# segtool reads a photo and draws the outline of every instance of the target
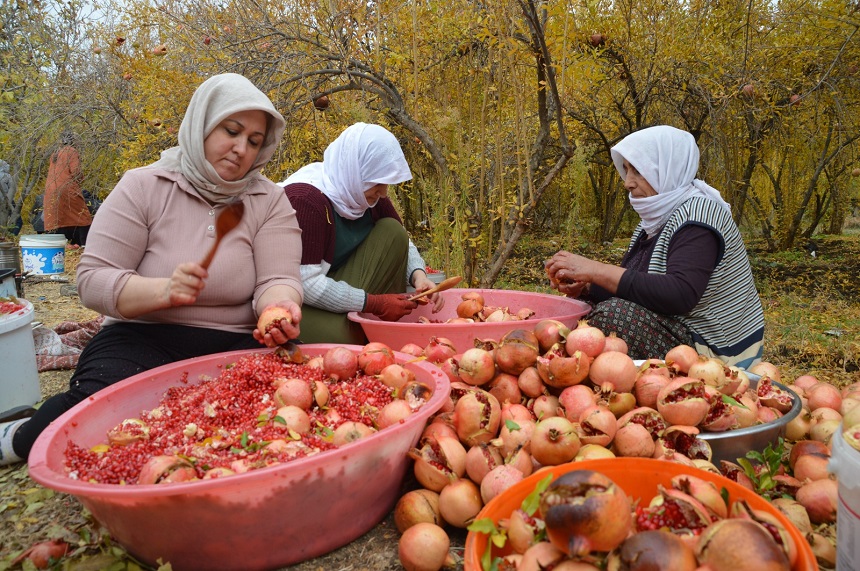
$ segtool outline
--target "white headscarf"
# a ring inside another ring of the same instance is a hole
[[[335,210],[340,216],[352,220],[360,218],[367,210],[375,205],[368,204],[364,192],[377,184],[397,184],[411,179],[412,175],[401,148],[395,136],[382,126],[363,123],[356,123],[346,128],[324,151],[323,162],[312,163],[301,168],[280,184],[284,186],[294,183],[307,183],[321,190],[331,201]]]
[[[251,183],[262,177],[260,170],[270,160],[282,138],[285,122],[268,97],[244,76],[232,73],[225,73],[208,78],[196,89],[189,103],[178,133],[179,146],[162,151],[160,160],[150,166],[181,172],[203,197],[214,203],[225,203],[243,194]],[[204,140],[221,121],[233,114],[250,110],[262,110],[270,116],[265,139],[255,162],[243,178],[235,181],[224,181],[205,157]]]
[[[632,133],[610,149],[612,159],[622,179],[627,178],[623,163],[625,159],[641,174],[658,194],[643,198],[629,197],[631,205],[641,218],[643,228],[649,237],[654,235],[663,227],[677,207],[689,198],[699,196],[715,201],[731,212],[730,205],[724,201],[718,191],[701,180],[695,178],[699,164],[699,149],[692,134],[670,126],[655,126]]]

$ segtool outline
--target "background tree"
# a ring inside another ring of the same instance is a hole
[[[857,14],[853,7],[834,1],[732,2],[639,0],[442,2],[266,1],[230,0],[216,4],[176,0],[106,0],[91,19],[74,3],[27,6],[31,19],[4,4],[4,14],[16,25],[4,27],[4,64],[19,75],[5,74],[4,99],[14,90],[14,115],[5,102],[0,119],[0,152],[15,159],[19,204],[42,184],[44,160],[62,125],[80,129],[92,188],[105,195],[126,169],[153,161],[161,150],[172,145],[189,96],[202,79],[220,71],[242,72],[268,93],[289,122],[284,142],[266,174],[278,181],[302,165],[321,158],[324,147],[354,121],[380,122],[399,137],[415,177],[394,196],[409,230],[425,244],[430,264],[464,275],[470,284],[492,287],[521,237],[534,233],[558,235],[559,247],[580,248],[628,233],[637,220],[608,154],[612,145],[635,129],[664,122],[692,131],[703,151],[700,175],[722,191],[744,231],[762,234],[772,249],[786,249],[818,231],[842,229],[856,185],[858,79]],[[25,58],[15,47],[24,38],[35,47]]]

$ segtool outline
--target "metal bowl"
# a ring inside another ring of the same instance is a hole
[[[775,444],[780,437],[784,437],[787,424],[801,413],[802,403],[798,395],[781,383],[773,382],[774,385],[791,394],[793,402],[791,409],[781,417],[772,422],[721,432],[701,432],[697,437],[710,443],[713,455],[712,461],[718,468],[720,461],[724,460],[736,463],[738,458],[744,458],[748,452],[753,451],[762,452],[768,445]],[[750,373],[746,373],[749,378],[751,387],[756,387],[761,376]]]

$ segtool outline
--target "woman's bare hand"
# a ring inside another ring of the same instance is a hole
[[[416,272],[416,276],[413,285],[417,293],[420,293],[429,290],[437,285],[424,274],[420,274]],[[432,313],[438,313],[444,306],[445,300],[439,291],[429,296],[429,302],[433,303]]]
[[[167,283],[164,293],[168,307],[188,305],[194,304],[205,286],[205,280],[208,276],[208,272],[197,263],[193,262],[186,262],[177,266],[173,272]]]
[[[253,331],[253,336],[257,341],[266,346],[272,348],[282,345],[293,339],[299,338],[300,332],[300,328],[299,324],[302,317],[300,306],[291,300],[287,299],[276,302],[266,307],[266,311],[273,306],[284,310],[290,314],[290,320],[282,319],[265,333],[258,328]]]

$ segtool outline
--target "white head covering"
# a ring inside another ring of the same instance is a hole
[[[271,158],[282,137],[286,122],[267,96],[242,75],[231,73],[225,73],[208,78],[196,89],[190,101],[179,130],[178,138],[179,146],[162,151],[160,160],[150,166],[181,172],[203,197],[214,203],[224,203],[242,195],[254,180],[265,178],[259,172]],[[262,110],[270,116],[265,139],[255,162],[243,178],[235,181],[224,181],[205,157],[204,140],[221,121],[236,113],[250,110]]]
[[[395,136],[382,126],[363,123],[356,123],[346,128],[324,151],[323,162],[312,163],[301,168],[280,184],[284,186],[294,183],[308,183],[321,190],[331,201],[336,212],[342,217],[353,220],[358,218],[375,205],[368,204],[364,192],[377,184],[397,184],[411,179],[412,175],[401,148]]]
[[[643,198],[629,197],[631,205],[641,218],[643,228],[648,236],[653,236],[663,227],[676,208],[689,198],[697,196],[715,201],[731,212],[730,205],[724,201],[717,190],[695,177],[699,164],[699,149],[691,133],[666,125],[647,128],[632,133],[610,149],[613,161],[622,179],[627,178],[623,163],[625,159],[641,174],[658,194]]]

